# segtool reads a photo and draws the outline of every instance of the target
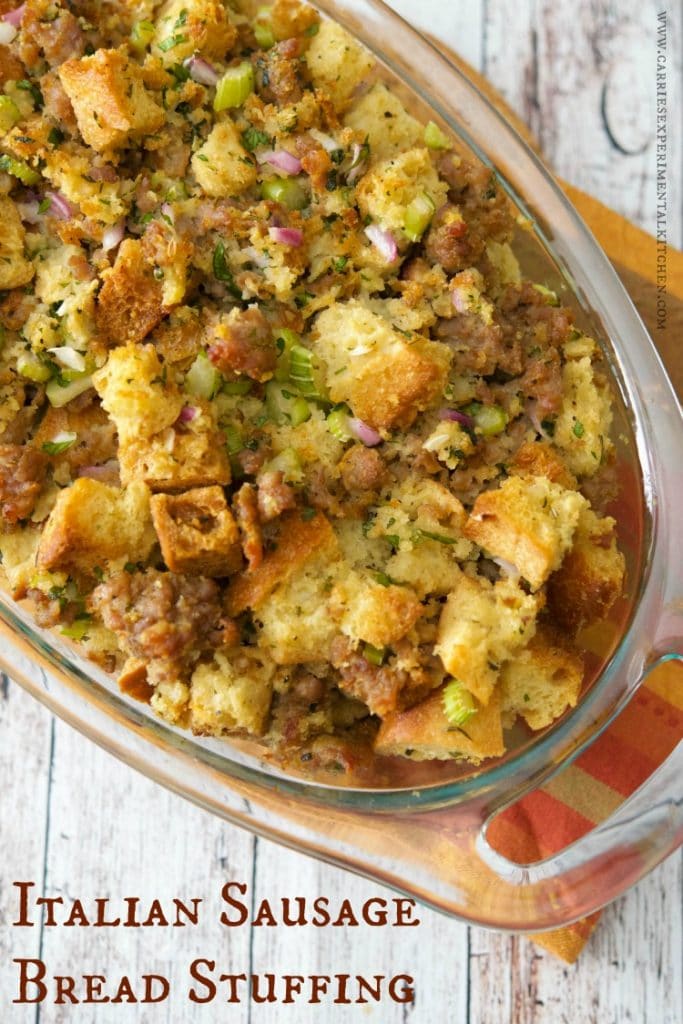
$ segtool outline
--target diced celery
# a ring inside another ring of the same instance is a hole
[[[476,402],[464,408],[464,412],[474,419],[476,429],[484,436],[493,436],[502,432],[506,428],[508,421],[508,415],[502,408],[496,405],[486,406]]]
[[[227,425],[223,428],[226,438],[227,449],[230,456],[234,456],[243,450],[244,446],[242,434],[238,426],[232,423]]]
[[[72,624],[61,629],[62,635],[77,642],[83,640],[86,636],[92,621],[90,615],[76,618]]]
[[[148,48],[154,38],[155,32],[155,27],[150,21],[142,20],[134,24],[131,31],[131,44],[134,49],[141,52]]]
[[[327,427],[331,434],[338,440],[343,443],[351,440],[352,436],[349,423],[350,419],[350,413],[346,406],[338,406],[330,412],[327,418]]]
[[[424,130],[424,142],[427,147],[433,149],[446,149],[451,148],[451,143],[447,136],[444,134],[435,122],[429,121]]]
[[[255,37],[259,46],[263,49],[269,49],[276,42],[270,21],[270,17],[271,11],[270,7],[262,7],[257,10],[253,28]]]
[[[325,390],[321,374],[314,364],[313,353],[302,345],[294,345],[290,350],[289,356],[290,360],[290,380],[302,395],[309,398],[321,399],[325,397]]]
[[[249,394],[252,388],[252,382],[249,380],[242,379],[240,380],[226,382],[222,385],[221,390],[224,394],[242,396]]]
[[[271,379],[266,386],[265,393],[265,402],[269,418],[276,424],[281,425],[291,421],[293,401],[299,396],[277,381]]]
[[[25,161],[3,154],[0,158],[0,170],[9,174],[21,181],[24,185],[31,186],[37,184],[41,179],[41,175],[29,166]]]
[[[281,382],[287,382],[290,378],[290,355],[293,347],[300,345],[300,337],[297,332],[288,328],[282,328],[277,333],[276,343],[278,347],[279,353],[276,369],[274,375],[275,379]]]
[[[29,380],[36,383],[45,383],[52,377],[53,370],[37,356],[30,352],[20,355],[17,361],[17,369],[19,374]]]
[[[298,454],[294,448],[288,447],[268,462],[263,468],[263,472],[282,472],[286,482],[296,484],[301,483],[304,478],[303,470],[301,464]]]
[[[410,241],[417,242],[421,238],[433,217],[435,210],[435,203],[428,194],[423,192],[410,203],[405,212],[404,221],[404,229]]]
[[[261,186],[261,194],[263,198],[279,203],[289,209],[294,210],[304,209],[309,203],[308,196],[300,183],[294,178],[286,178],[276,177],[264,181]]]
[[[555,307],[560,307],[560,300],[555,292],[542,284],[534,283],[533,285],[534,289],[542,295],[547,301],[548,305]]]
[[[386,656],[386,648],[377,648],[368,643],[365,643],[363,649],[363,655],[368,662],[373,665],[379,667],[383,664]]]
[[[310,419],[311,415],[311,409],[305,398],[299,397],[293,401],[290,415],[292,426],[296,427],[304,423]]]
[[[221,386],[222,378],[218,370],[214,367],[205,351],[201,350],[185,376],[184,387],[185,392],[194,396],[210,400],[216,395]]]
[[[87,375],[79,379],[65,385],[60,384],[58,379],[54,379],[49,382],[46,388],[46,395],[51,405],[56,408],[62,407],[92,387],[91,377]]]
[[[74,432],[69,432],[63,431],[55,436],[52,440],[42,444],[42,450],[47,454],[53,456],[58,455],[66,451],[76,442],[78,435]]]
[[[214,111],[219,112],[226,109],[240,107],[253,91],[254,87],[254,74],[251,62],[245,61],[235,67],[229,68],[218,82],[214,102]]]
[[[471,717],[477,713],[477,707],[474,699],[459,680],[453,678],[446,686],[443,692],[443,708],[449,722],[452,726],[459,727],[466,723]]]
[[[0,96],[0,132],[5,133],[9,131],[21,118],[21,113],[18,107],[10,97],[6,96]]]

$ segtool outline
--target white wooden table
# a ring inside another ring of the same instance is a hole
[[[423,911],[418,929],[225,929],[218,926],[218,894],[225,879],[245,880],[259,899],[304,894],[351,898],[356,905],[382,889],[228,826],[136,775],[49,715],[16,686],[3,681],[0,704],[0,1021],[11,1024],[79,1022],[255,1022],[359,1022],[439,1024],[679,1024],[683,1021],[682,966],[682,857],[677,854],[608,910],[578,965],[566,967],[521,938],[490,934]],[[669,242],[682,245],[681,114],[683,107],[683,8],[678,0],[451,0],[392,0],[397,9],[446,42],[487,75],[534,131],[556,171],[652,231],[655,223],[655,93],[657,12],[668,8],[669,174]],[[416,1001],[413,1007],[384,1002],[378,1006],[194,1006],[185,1001],[183,983],[185,968],[196,956],[216,960],[224,972],[411,974],[416,980]],[[10,886],[15,880],[34,880],[47,894],[69,897],[204,897],[205,911],[199,929],[10,928]],[[11,957],[40,955],[56,973],[167,974],[180,986],[173,999],[154,1007],[12,1007],[16,984]]]

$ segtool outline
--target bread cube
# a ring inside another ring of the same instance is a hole
[[[362,213],[393,233],[397,238],[404,237],[404,222],[407,208],[415,198],[425,193],[431,198],[437,209],[445,203],[448,191],[448,184],[440,179],[432,163],[428,150],[424,148],[413,148],[377,163],[362,178],[357,189],[358,204]]]
[[[600,518],[590,509],[584,509],[580,516],[572,547],[558,571],[550,578],[548,586],[548,600],[553,619],[571,632],[575,632],[583,625],[604,619],[615,602],[622,592],[625,574],[625,558],[618,548],[614,530],[616,523],[611,517]]]
[[[217,428],[214,410],[207,401],[193,399],[194,418],[186,423],[175,423],[153,436],[128,439],[120,444],[119,456],[122,483],[138,479],[144,480],[152,491],[167,491],[229,484],[231,479],[230,465],[223,433]]]
[[[311,78],[315,86],[326,92],[331,98],[336,109],[342,110],[356,88],[370,72],[374,64],[373,59],[369,52],[362,47],[336,22],[329,20],[321,20],[318,31],[312,40],[306,54],[306,59]]]
[[[165,113],[145,87],[140,66],[128,58],[123,50],[100,49],[92,55],[66,61],[59,67],[59,77],[73,107],[81,134],[87,145],[100,152],[124,147],[143,137],[159,130],[167,119]]]
[[[40,569],[74,571],[90,574],[96,567],[113,562],[145,562],[157,539],[150,516],[148,488],[141,482],[134,482],[123,490],[82,476],[61,492],[44,528],[37,554],[37,564]]]
[[[383,84],[377,82],[366,94],[362,96],[345,117],[345,124],[359,132],[364,137],[368,137],[372,160],[380,160],[422,144],[424,131],[423,126],[406,111],[400,99]]]
[[[608,435],[612,419],[611,400],[608,388],[597,380],[590,357],[584,357],[566,362],[562,370],[563,391],[562,408],[556,420],[553,440],[563,453],[569,469],[577,476],[591,476],[595,474],[613,447]]]
[[[192,675],[189,706],[191,728],[194,733],[201,735],[221,735],[226,733],[245,732],[251,735],[262,735],[266,729],[272,696],[274,665],[262,652],[255,649],[243,648],[233,656],[221,651],[216,652],[213,662],[199,665]]]
[[[23,527],[0,533],[0,572],[6,579],[13,597],[18,600],[24,598],[36,570],[36,555],[41,535],[39,530],[28,527]]]
[[[157,494],[151,498],[151,513],[165,563],[173,572],[211,577],[225,577],[238,570],[242,564],[242,553],[238,528],[229,508],[222,487],[208,486],[187,491],[181,495]]]
[[[219,198],[239,195],[256,182],[257,170],[254,162],[241,144],[237,129],[231,120],[225,120],[215,125],[205,142],[192,158],[192,168],[198,183],[206,195]]]
[[[149,703],[151,698],[154,693],[154,689],[148,681],[146,661],[136,657],[128,657],[117,680],[121,692],[143,703]]]
[[[225,4],[216,0],[168,0],[160,8],[156,16],[155,35],[151,51],[168,66],[179,64],[196,53],[210,59],[223,60],[237,39],[237,30],[231,21]]]
[[[525,477],[511,476],[496,490],[484,492],[477,497],[465,529],[466,536],[479,545],[489,554],[510,562],[535,590],[539,588],[560,565],[564,556],[571,546],[575,530],[582,510],[588,507],[588,502],[580,493],[550,482],[547,477]]]
[[[326,381],[332,402],[348,402],[356,416],[379,430],[410,426],[419,412],[440,401],[446,383],[451,354],[445,345],[430,341],[417,334],[407,339],[378,314],[371,312],[361,301],[354,300],[344,303],[336,303],[318,315],[315,327],[317,337],[316,351],[326,364]]]
[[[330,549],[323,549],[323,554],[314,554],[291,577],[280,584],[258,607],[259,644],[266,649],[275,662],[283,665],[320,661],[328,658],[330,645],[339,628],[330,611],[330,592],[341,563],[330,557]]]
[[[486,706],[480,706],[474,715],[461,727],[451,725],[444,711],[443,702],[444,687],[435,691],[424,701],[406,711],[393,712],[383,720],[375,741],[374,748],[376,754],[386,756],[394,755],[408,757],[414,760],[437,759],[441,760],[462,759],[477,764],[484,759],[502,755],[505,750],[502,731],[499,696],[494,693]]]
[[[523,443],[508,466],[509,472],[513,474],[523,476],[544,477],[552,482],[568,489],[576,489],[577,485],[576,479],[569,469],[560,453],[550,444],[544,441],[535,441]]]
[[[517,652],[526,646],[534,634],[536,617],[542,603],[540,595],[528,595],[511,580],[499,581],[493,586],[481,578],[471,578],[462,574],[456,587],[450,594],[440,617],[435,652],[440,657],[447,672],[458,680],[483,704],[487,704],[493,692],[502,663],[516,656]]]
[[[92,179],[90,175],[92,170],[92,151],[85,146],[72,142],[56,147],[50,147],[44,157],[43,176],[86,216],[96,221],[109,225],[115,224],[127,214],[129,199],[124,201],[119,193],[122,183],[118,182],[106,182]]]
[[[3,228],[0,238],[0,290],[5,290],[25,285],[34,277],[34,265],[26,259],[24,249],[25,231],[18,211],[13,200],[8,197],[0,197],[0,218]]]
[[[227,590],[227,608],[229,616],[237,616],[248,608],[258,611],[277,587],[290,579],[313,557],[324,551],[330,561],[336,560],[338,548],[334,532],[327,518],[319,512],[311,519],[303,518],[299,512],[293,512],[282,517],[280,531],[275,548],[266,555],[257,569],[243,572],[232,581]]]
[[[128,344],[112,351],[105,366],[93,375],[93,384],[101,398],[102,404],[116,425],[121,445],[152,437],[176,422],[185,403],[185,398],[171,382],[165,379],[164,369],[153,345]]]
[[[178,680],[165,680],[155,686],[154,692],[150,700],[150,705],[157,715],[174,725],[186,728],[188,724],[188,714],[190,694],[190,689],[189,685]]]
[[[163,283],[155,277],[153,264],[146,260],[141,240],[127,239],[120,246],[114,266],[103,274],[104,283],[98,296],[96,318],[99,329],[111,344],[118,345],[141,341],[159,324],[164,314]]]
[[[354,640],[366,642],[377,648],[393,645],[410,630],[422,613],[422,605],[410,588],[393,585],[385,586],[366,576],[352,570],[344,573],[332,591],[330,601],[332,615],[338,622],[340,631]]]
[[[569,650],[557,644],[552,633],[546,629],[539,630],[527,648],[517,654],[515,658],[503,665],[500,675],[500,697],[504,724],[509,727],[518,715],[524,719],[531,729],[538,730],[547,727],[569,707],[576,706],[584,672],[583,661],[578,652]]]

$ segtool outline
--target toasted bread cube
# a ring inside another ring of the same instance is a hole
[[[526,477],[510,476],[498,489],[480,494],[477,498],[465,528],[465,535],[492,555],[510,562],[535,590],[539,588],[560,565],[572,542],[581,511],[588,507],[588,502],[580,493],[550,482],[547,477]]]
[[[124,201],[119,192],[121,181],[107,182],[92,179],[90,175],[92,168],[92,151],[85,146],[72,142],[68,146],[50,147],[43,158],[45,163],[42,173],[70,202],[78,206],[85,216],[109,225],[115,224],[128,213],[128,201]]]
[[[356,103],[346,116],[345,124],[357,130],[364,137],[368,136],[372,160],[380,160],[422,144],[424,130],[421,124],[406,111],[400,99],[383,84],[377,83]]]
[[[149,683],[148,678],[146,662],[136,657],[128,657],[118,678],[118,684],[121,692],[143,703],[149,703],[154,691],[153,686]]]
[[[151,51],[168,66],[179,64],[196,53],[201,53],[205,58],[223,60],[237,39],[237,29],[229,19],[229,12],[224,3],[217,0],[169,0],[161,6],[156,16],[156,32]]]
[[[374,62],[369,52],[359,45],[340,25],[330,20],[322,20],[317,33],[312,39],[306,55],[307,65],[314,85],[327,93],[331,98],[337,111],[344,108],[355,89],[371,71]]]
[[[150,705],[157,715],[174,725],[178,725],[184,728],[188,726],[190,691],[189,685],[178,680],[164,680],[156,686],[150,700]]]
[[[213,663],[199,665],[193,673],[190,690],[190,726],[197,735],[221,735],[226,733],[245,732],[251,735],[262,735],[266,728],[272,698],[274,666],[261,652],[254,649],[244,648],[233,656],[221,651],[216,652]]]
[[[284,665],[320,661],[328,658],[330,645],[339,628],[330,611],[330,591],[341,563],[330,559],[330,548],[309,558],[300,569],[276,588],[258,608],[259,645],[265,648],[276,663]]]
[[[0,532],[0,572],[6,579],[14,598],[18,600],[24,597],[34,575],[36,571],[36,555],[41,535],[39,530],[28,527],[22,527],[5,532]]]
[[[303,35],[309,29],[320,22],[318,12],[307,3],[299,0],[276,0],[269,8],[268,20],[276,40],[284,40]],[[257,12],[259,7],[257,2]]]
[[[333,529],[325,516],[319,513],[309,520],[302,518],[299,512],[293,512],[281,518],[281,528],[276,548],[267,554],[257,569],[241,573],[231,582],[227,590],[227,608],[229,616],[237,616],[248,608],[258,611],[277,586],[286,582],[306,564],[308,560],[322,551],[328,552],[327,557],[332,561],[336,556],[338,546]]]
[[[187,491],[181,495],[158,494],[151,498],[152,519],[160,542],[163,559],[170,570],[182,574],[195,574],[210,577],[225,577],[236,571],[242,566],[242,554],[238,528],[229,508],[222,487],[208,486]]]
[[[527,648],[516,655],[514,659],[503,665],[500,676],[500,690],[502,711],[504,724],[509,727],[517,715],[523,717],[531,729],[538,730],[547,727],[569,707],[575,707],[583,679],[584,665],[579,653],[558,645],[552,632],[546,629],[539,629]]]
[[[589,356],[567,361],[563,368],[563,404],[555,424],[553,441],[560,448],[571,471],[578,476],[591,476],[596,473],[613,446],[608,436],[612,418],[611,399],[608,387],[598,381]]]
[[[215,125],[205,142],[192,158],[192,168],[201,188],[208,196],[217,197],[237,196],[254,184],[257,176],[256,165],[241,144],[237,130],[232,121],[226,120]]]
[[[34,265],[25,258],[24,247],[25,231],[18,211],[12,199],[8,197],[0,197],[0,218],[3,228],[0,238],[0,289],[4,290],[22,286],[28,283],[34,277]]]
[[[573,633],[585,624],[604,619],[614,603],[622,592],[625,574],[625,558],[618,548],[614,532],[615,520],[609,517],[599,518],[591,509],[584,509],[580,516],[572,548],[566,556],[560,568],[549,580],[548,589],[549,606],[555,620]]]
[[[398,755],[417,760],[437,759],[441,760],[462,759],[476,764],[485,759],[502,755],[505,750],[503,739],[499,697],[495,692],[486,706],[480,706],[474,715],[460,728],[451,725],[446,716],[443,705],[444,688],[440,687],[430,695],[426,700],[406,711],[399,711],[389,714],[382,722],[374,746],[375,753],[384,756]]]
[[[96,316],[99,329],[113,345],[119,345],[142,341],[162,320],[164,313],[164,294],[163,283],[154,276],[154,265],[145,258],[142,241],[134,239],[126,239],[120,247],[114,266],[103,274],[104,283],[98,297]]]
[[[446,346],[416,335],[407,340],[382,317],[371,311],[357,299],[344,303],[336,303],[321,313],[316,322],[317,341],[316,350],[326,365],[326,381],[332,402],[348,402],[356,416],[380,431],[398,426],[409,427],[419,413],[439,400],[446,383],[451,354]]]
[[[440,617],[435,652],[441,659],[447,672],[458,680],[483,704],[487,704],[494,689],[501,665],[528,644],[535,631],[535,620],[541,605],[541,596],[528,595],[511,580],[498,581],[493,587],[482,579],[461,575],[458,585],[450,594]]]
[[[332,591],[330,602],[332,614],[338,622],[341,632],[357,641],[364,641],[379,649],[394,644],[410,630],[422,613],[422,605],[410,588],[393,585],[384,586],[372,579],[352,570],[345,573]]]
[[[92,55],[66,61],[59,67],[59,77],[73,107],[81,134],[87,145],[100,152],[129,145],[136,140],[159,130],[165,122],[166,114],[145,87],[140,67],[126,56],[125,51],[100,49]]]
[[[526,476],[545,477],[552,482],[571,490],[576,489],[577,485],[576,479],[569,469],[559,452],[549,443],[542,441],[535,441],[522,444],[509,465],[509,471],[517,475]]]
[[[114,562],[144,562],[154,546],[156,538],[150,515],[148,489],[142,482],[134,482],[123,490],[82,476],[61,492],[44,528],[37,555],[38,568],[50,570],[59,569],[91,573],[95,567]]]
[[[448,191],[448,184],[439,178],[426,148],[413,148],[375,164],[362,178],[357,189],[358,205],[363,214],[400,237],[404,236],[404,224],[406,209],[414,199],[426,193],[438,209],[445,203]]]
[[[152,344],[143,346],[129,344],[111,352],[105,366],[93,375],[93,384],[101,399],[104,408],[116,425],[120,443],[124,444],[155,435],[169,427],[177,421],[184,404],[185,399],[170,381],[164,381],[164,369]]]
[[[152,491],[170,491],[204,487],[216,484],[224,486],[231,482],[231,473],[224,435],[217,427],[214,412],[210,404],[203,400],[193,399],[194,418],[188,423],[175,423],[153,436],[123,440],[118,448],[122,483],[138,479],[144,480]]]

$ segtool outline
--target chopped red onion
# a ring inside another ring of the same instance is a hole
[[[495,563],[508,577],[514,580],[518,579],[520,576],[520,572],[514,564],[504,559],[492,556],[491,561]]]
[[[31,201],[22,203],[17,201],[16,205],[22,221],[29,224],[39,224],[42,220],[42,216],[39,209],[39,203],[36,199]]]
[[[536,432],[546,440],[551,440],[551,435],[543,428],[537,402],[533,401],[527,403],[526,413]]]
[[[67,368],[80,373],[84,372],[86,368],[86,362],[83,354],[72,347],[68,346],[59,346],[50,348],[48,350],[59,364]]]
[[[119,221],[118,223],[106,229],[103,234],[102,241],[102,248],[104,252],[108,252],[120,245],[125,235],[125,221]]]
[[[367,447],[373,447],[379,445],[383,440],[380,434],[362,420],[357,418],[350,418],[348,422],[349,428],[356,437]]]
[[[9,23],[9,24],[18,29],[20,27],[23,16],[25,10],[26,4],[22,4],[21,6],[7,12],[2,16],[2,20]]]
[[[78,469],[77,474],[80,477],[85,477],[96,480],[100,482],[111,483],[118,482],[119,474],[119,464],[117,460],[110,460],[102,465],[86,466]]]
[[[196,83],[211,87],[216,85],[220,76],[216,70],[208,61],[201,57],[194,56],[184,60],[184,66],[188,68],[191,77]]]
[[[365,228],[365,233],[368,238],[384,258],[387,263],[392,263],[396,260],[398,253],[396,241],[390,231],[381,228],[379,225],[371,224]]]
[[[167,201],[161,205],[161,212],[164,217],[169,221],[171,225],[175,225],[175,214],[171,205]]]
[[[114,183],[119,179],[115,168],[109,164],[103,164],[105,165],[92,167],[89,171],[88,177],[95,181],[102,181],[110,183]]]
[[[189,423],[193,421],[198,414],[198,408],[191,406],[185,406],[181,411],[178,418],[179,422],[184,423]]]
[[[269,230],[269,235],[272,240],[281,244],[293,247],[300,247],[303,241],[303,233],[299,228],[276,227],[271,227]]]
[[[71,218],[74,212],[72,206],[65,197],[56,191],[47,191],[46,196],[50,201],[50,213],[59,219],[66,220]]]
[[[260,164],[267,163],[288,175],[296,175],[300,173],[302,168],[301,161],[296,157],[285,150],[267,150],[257,155],[257,159]]]
[[[355,143],[352,148],[352,154],[351,165],[346,178],[348,184],[352,185],[364,174],[367,167],[367,157],[362,157],[363,148],[360,144]]]
[[[474,428],[475,424],[473,418],[456,410],[446,408],[439,410],[439,418],[443,420],[447,420],[458,423],[471,429]]]

